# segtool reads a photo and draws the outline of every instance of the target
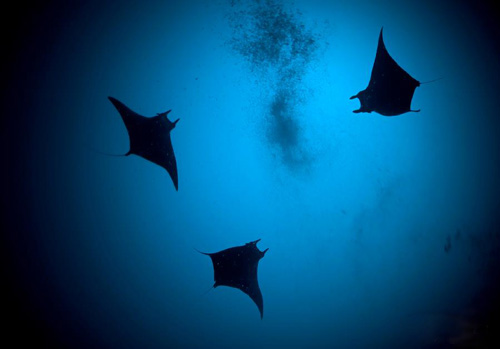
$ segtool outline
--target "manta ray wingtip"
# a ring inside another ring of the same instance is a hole
[[[383,35],[383,27],[382,25],[380,32],[378,42],[379,40],[379,44],[384,46],[385,47]]]

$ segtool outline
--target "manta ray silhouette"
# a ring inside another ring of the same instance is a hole
[[[418,112],[421,110],[411,110],[411,103],[415,90],[421,83],[415,79],[399,66],[389,54],[385,46],[383,39],[383,27],[380,32],[376,56],[368,86],[366,89],[349,98],[351,99],[358,98],[361,104],[360,108],[352,112],[357,113],[365,112],[370,113],[373,111],[385,116],[393,116],[402,114],[408,112]]]
[[[254,301],[258,308],[262,319],[263,315],[263,298],[259,287],[257,275],[258,263],[268,250],[260,251],[256,245],[261,239],[247,243],[243,246],[233,247],[214,253],[206,253],[197,251],[208,256],[212,259],[214,270],[214,288],[221,286],[227,286],[239,289],[248,295]]]
[[[125,155],[135,154],[160,166],[167,170],[172,180],[176,190],[178,190],[178,177],[176,160],[171,140],[170,133],[175,127],[179,119],[172,122],[167,117],[171,110],[158,114],[153,117],[145,117],[138,114],[113,97],[108,97],[111,102],[116,108],[120,114],[127,129],[130,142],[130,150]]]

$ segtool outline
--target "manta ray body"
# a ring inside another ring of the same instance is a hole
[[[158,165],[167,170],[172,180],[176,190],[178,190],[178,177],[176,159],[171,140],[170,133],[175,127],[179,119],[172,122],[167,117],[171,110],[161,113],[157,113],[157,115],[152,117],[145,117],[133,111],[120,101],[112,97],[108,97],[120,114],[128,132],[130,143],[130,150],[124,155],[127,156],[133,154],[137,155]]]

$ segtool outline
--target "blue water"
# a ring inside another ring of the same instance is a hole
[[[465,2],[397,1],[199,1],[146,1],[51,3],[19,15],[6,73],[8,84],[1,100],[8,112],[2,122],[3,260],[10,332],[19,343],[33,341],[41,346],[125,348],[409,348],[448,347],[489,342],[498,320],[500,177],[499,121],[496,100],[500,73],[498,29],[487,5],[473,7]],[[389,118],[376,114],[353,114],[360,104],[348,98],[367,86],[382,25],[387,50],[400,65],[419,81],[443,79],[417,88],[411,107],[422,111]],[[170,119],[181,119],[171,134],[180,175],[178,193],[165,170],[136,156],[110,158],[95,151],[119,154],[128,152],[129,142],[124,123],[106,96],[117,98],[146,117],[172,108]],[[259,264],[259,281],[264,299],[264,320],[248,296],[237,290],[223,287],[206,292],[214,284],[211,260],[194,249],[214,252],[261,238],[260,249],[270,248]]]

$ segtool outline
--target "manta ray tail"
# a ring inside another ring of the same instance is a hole
[[[421,84],[425,84],[434,82],[444,79],[444,77],[441,77],[433,80],[422,82],[419,83]]]
[[[207,253],[200,251],[197,249],[193,247],[194,250],[201,254],[206,255],[210,255],[210,253]]]
[[[214,289],[216,288],[213,286],[210,287],[210,288],[205,291],[202,295],[202,296],[206,296],[208,293]]]

